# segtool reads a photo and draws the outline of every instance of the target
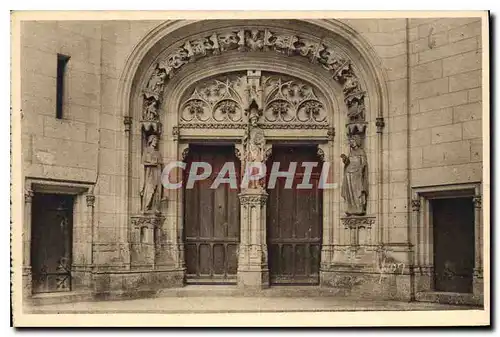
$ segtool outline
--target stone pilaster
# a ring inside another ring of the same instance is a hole
[[[480,195],[476,195],[473,199],[475,215],[475,261],[473,277],[473,292],[474,296],[478,298],[482,298],[484,292],[483,273],[483,236],[482,213],[482,199]]]
[[[269,274],[267,258],[266,231],[266,204],[268,196],[264,190],[258,189],[247,189],[239,195],[241,208],[241,238],[239,250],[237,278],[238,278],[238,286],[249,288],[265,288],[269,286]]]

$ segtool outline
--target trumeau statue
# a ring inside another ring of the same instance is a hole
[[[248,126],[246,130],[242,140],[242,144],[244,149],[244,168],[249,163],[263,163],[266,159],[266,142],[263,130],[258,126],[259,113],[254,109],[250,112]],[[249,188],[262,188],[261,183],[258,181],[250,181]]]
[[[162,160],[160,152],[158,150],[158,136],[154,134],[147,137],[147,145],[142,155],[143,173],[141,177],[141,189],[140,194],[142,198],[141,209],[144,213],[159,211],[159,203],[161,190],[160,185],[161,170]]]
[[[246,153],[245,158],[247,162],[263,162],[265,159],[265,143],[266,143],[263,130],[258,126],[258,122],[259,114],[255,111],[251,111],[249,118],[249,124],[247,129],[243,138],[243,145]]]
[[[349,138],[350,151],[348,156],[342,153],[341,157],[344,164],[344,174],[341,192],[346,204],[346,215],[354,215],[361,216],[366,214],[366,210],[368,191],[368,179],[367,158],[365,152],[361,147],[361,139],[359,135],[354,135]]]

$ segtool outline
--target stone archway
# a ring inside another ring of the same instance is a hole
[[[130,135],[128,161],[133,163],[129,169],[128,177],[156,175],[161,168],[159,160],[179,160],[187,154],[190,140],[224,139],[233,142],[244,161],[249,152],[243,140],[254,108],[259,118],[264,118],[266,106],[261,94],[271,74],[305,79],[316,88],[324,100],[311,100],[306,115],[312,116],[326,106],[325,120],[300,122],[297,114],[295,122],[288,120],[258,122],[265,131],[265,140],[306,139],[317,143],[319,155],[329,164],[341,155],[344,140],[353,136],[361,137],[360,147],[375,155],[368,157],[367,162],[380,170],[382,149],[379,137],[373,137],[383,129],[380,107],[384,101],[381,97],[380,77],[372,76],[376,71],[366,67],[367,62],[351,58],[363,51],[349,52],[354,47],[333,33],[327,38],[317,36],[287,23],[264,23],[260,20],[243,24],[239,22],[212,22],[203,26],[196,24],[189,30],[183,27],[172,32],[177,42],[154,47],[142,64],[149,64],[136,74],[130,95],[130,115],[126,121],[133,121],[133,131]],[[133,201],[128,205],[133,227],[125,237],[137,237],[133,233],[136,228],[146,228],[154,239],[149,244],[149,258],[141,261],[141,265],[157,266],[168,265],[182,271],[184,267],[184,248],[182,240],[182,198],[178,191],[165,191],[159,185],[149,186],[153,194],[129,195]],[[381,245],[381,226],[374,227],[374,220],[382,208],[380,200],[361,214],[343,219],[340,192],[336,190],[324,198],[325,226],[323,231],[322,270],[325,280],[335,262],[334,251],[350,245],[355,248],[360,244]],[[192,92],[186,97],[189,88],[209,78],[237,72],[246,73],[240,88],[239,99],[225,99],[226,104],[209,107],[216,112],[236,110],[240,104],[241,118],[220,123],[216,121],[186,120],[186,110],[193,118],[206,112],[200,93]],[[267,259],[264,246],[265,240],[259,235],[249,237],[246,243],[242,240],[243,246],[248,245],[248,253],[240,253],[241,262],[251,266],[262,265],[257,269],[248,267],[248,272],[262,274],[247,285],[265,285]],[[245,221],[245,213],[257,208],[260,215],[265,214],[264,202],[265,194],[260,191],[247,191],[241,195],[242,207],[242,227]],[[248,232],[265,232],[265,224],[260,219],[247,222]],[[382,181],[370,184],[370,196],[380,194]],[[369,242],[359,242],[359,231],[369,231]],[[336,163],[332,173],[336,181],[340,181],[340,166]],[[282,110],[287,101],[277,100],[275,110]],[[131,245],[132,249],[143,250],[140,241]],[[139,191],[143,191],[146,179],[140,181]],[[298,114],[307,110],[302,106],[295,108]],[[344,226],[350,234],[345,238]],[[150,157],[155,160],[145,159],[144,152]],[[334,142],[335,132],[340,140]],[[371,121],[377,128],[368,126]]]

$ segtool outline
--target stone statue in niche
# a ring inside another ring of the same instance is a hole
[[[144,213],[153,212],[159,212],[159,206],[160,196],[161,190],[160,186],[162,160],[160,152],[158,150],[158,143],[159,139],[156,134],[148,135],[147,143],[142,155],[143,173],[141,177],[141,188],[140,193],[142,200],[141,208]]]
[[[348,156],[342,153],[341,157],[344,164],[344,173],[341,194],[346,204],[347,209],[345,213],[349,216],[352,215],[361,216],[366,214],[366,210],[368,191],[368,178],[367,159],[365,151],[361,147],[361,136],[357,134],[351,136],[349,139],[350,151]]]
[[[266,142],[263,130],[258,126],[259,114],[255,108],[252,108],[250,112],[248,126],[243,137],[242,143],[245,153],[244,160],[245,158],[245,165],[252,162],[263,163],[266,159]],[[250,184],[251,184],[250,188],[258,188],[262,185],[257,181],[251,181]]]

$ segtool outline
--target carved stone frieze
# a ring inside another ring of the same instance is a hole
[[[142,227],[146,227],[151,228],[161,227],[165,219],[165,217],[157,215],[140,215],[136,216],[132,216],[131,218],[131,222],[132,226],[133,227],[137,229]]]
[[[348,229],[369,228],[375,223],[375,217],[359,216],[350,216],[348,217],[342,217],[341,220],[344,227]]]

